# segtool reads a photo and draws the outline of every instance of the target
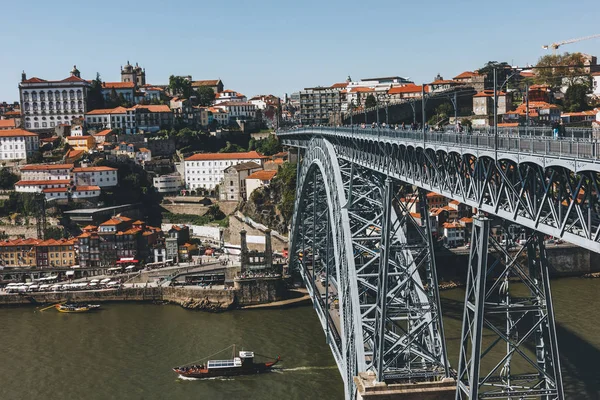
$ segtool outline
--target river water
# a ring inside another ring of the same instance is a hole
[[[112,303],[104,305],[104,310],[91,314],[61,314],[52,309],[40,313],[32,307],[0,309],[0,399],[291,399],[343,399],[343,385],[314,311],[309,306],[279,310],[247,310],[213,314],[186,310],[174,305]],[[552,287],[555,303],[560,348],[567,399],[600,399],[600,373],[596,363],[600,358],[600,318],[596,310],[600,302],[600,281],[574,278],[552,281]],[[273,373],[226,379],[188,381],[177,378],[170,367],[196,361],[234,343],[260,354],[283,357],[282,367]],[[451,363],[456,368],[462,311],[463,290],[443,291],[446,335]]]

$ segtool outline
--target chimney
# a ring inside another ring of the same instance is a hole
[[[271,235],[271,231],[272,230],[268,229],[265,232],[265,265],[268,270],[272,269],[273,263],[272,239]]]
[[[241,256],[240,254],[241,272],[243,272],[246,270],[248,263],[248,252],[246,235],[246,231],[242,229],[240,232]]]
[[[22,82],[26,81],[27,77],[26,79],[26,74],[24,70],[22,72]]]

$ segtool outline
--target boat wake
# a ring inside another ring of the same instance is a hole
[[[277,373],[292,372],[309,372],[320,370],[328,370],[337,369],[337,367],[335,366],[302,366],[304,367],[286,368],[273,368],[272,371]]]
[[[211,380],[226,381],[230,381],[234,379],[231,377],[211,377],[203,378],[187,377],[179,375],[178,378],[179,379],[183,381],[198,381],[203,380],[201,381]]]

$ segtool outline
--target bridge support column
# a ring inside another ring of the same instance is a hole
[[[564,399],[548,271],[542,234],[530,232],[525,246],[517,247],[506,231],[506,238],[500,245],[490,233],[490,219],[476,216],[473,222],[473,228],[465,300],[458,374],[457,400],[495,398],[513,399],[518,398]],[[515,293],[510,292],[512,282],[520,283],[524,288],[519,287]],[[484,328],[486,333],[485,341],[483,337]]]

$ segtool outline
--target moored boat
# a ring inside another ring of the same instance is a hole
[[[54,306],[59,312],[66,313],[82,313],[87,312],[98,309],[101,305],[91,304],[84,304],[69,303],[65,304],[58,304]]]
[[[224,360],[210,360],[205,363],[176,367],[172,369],[180,376],[188,378],[201,378],[224,377],[262,373],[268,371],[281,360],[279,356],[273,361],[258,363],[254,362],[254,352],[248,351],[240,351],[239,356],[232,359]]]

